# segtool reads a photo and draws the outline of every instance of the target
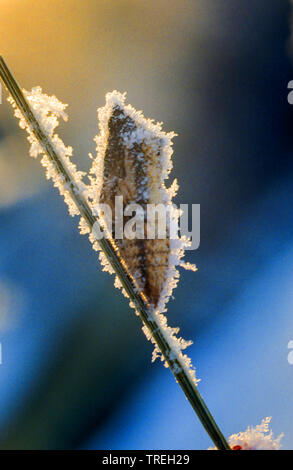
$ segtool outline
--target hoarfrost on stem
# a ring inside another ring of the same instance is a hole
[[[71,175],[73,184],[82,192],[85,188],[82,179],[85,173],[77,170],[75,165],[71,160],[73,150],[71,146],[66,147],[63,142],[55,131],[59,123],[59,117],[67,121],[68,117],[65,111],[67,104],[64,104],[54,96],[49,96],[43,93],[41,87],[37,86],[30,91],[22,90],[44,132],[50,141]],[[14,108],[14,114],[19,120],[19,124],[22,129],[26,129],[28,136],[28,140],[31,145],[29,155],[34,158],[42,154],[41,163],[46,170],[46,175],[47,179],[52,179],[54,185],[59,191],[68,206],[69,212],[72,216],[80,214],[75,204],[72,200],[68,187],[69,183],[64,181],[64,176],[58,172],[55,165],[46,154],[44,150],[35,137],[32,129],[16,105],[11,96],[8,100]]]

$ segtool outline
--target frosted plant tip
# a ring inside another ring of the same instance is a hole
[[[254,427],[249,427],[243,432],[237,434],[231,435],[228,441],[232,450],[279,450],[281,446],[280,442],[284,434],[281,434],[278,438],[274,438],[273,433],[269,428],[271,417],[267,417],[262,420],[261,424]],[[216,450],[215,448],[211,448],[208,450]]]

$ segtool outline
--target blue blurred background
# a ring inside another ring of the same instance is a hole
[[[197,263],[198,273],[184,272],[168,310],[169,324],[180,326],[183,337],[195,341],[188,351],[201,379],[199,389],[226,436],[259,423],[264,416],[272,416],[272,427],[276,436],[284,431],[283,448],[293,449],[293,366],[288,363],[288,342],[293,339],[293,238],[292,135],[293,109],[287,102],[287,83],[293,79],[289,1],[269,0],[248,1],[200,0],[66,0],[62,1],[4,0],[1,4],[0,28],[2,52],[22,86],[28,89],[37,85],[69,104],[70,123],[61,126],[60,132],[66,144],[73,145],[78,166],[85,171],[90,167],[88,152],[95,152],[93,138],[97,131],[96,108],[103,105],[105,92],[115,89],[128,92],[128,100],[148,116],[164,122],[164,129],[176,131],[173,177],[179,178],[180,190],[176,203],[201,204],[201,244],[199,249],[188,253],[188,261]],[[96,254],[85,237],[79,235],[76,220],[69,217],[62,199],[45,179],[40,164],[28,157],[28,144],[3,97],[0,112],[0,338],[3,362],[0,366],[0,448],[8,449],[206,449],[210,441],[168,370],[150,361],[152,348],[141,332],[139,320],[129,308],[127,300],[113,286],[113,280],[101,271]]]

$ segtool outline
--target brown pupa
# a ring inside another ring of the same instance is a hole
[[[187,239],[173,240],[170,234],[170,224],[172,220],[178,221],[179,211],[172,206],[172,197],[176,194],[177,188],[176,179],[169,189],[164,184],[172,168],[172,139],[175,133],[166,133],[162,131],[161,124],[145,118],[142,114],[129,105],[125,105],[125,95],[115,91],[106,95],[106,106],[98,110],[100,134],[96,137],[97,147],[97,157],[94,161],[91,172],[94,176],[92,187],[93,200],[99,204],[106,204],[111,208],[112,214],[110,233],[129,272],[134,279],[136,284],[151,306],[161,313],[164,309],[166,303],[178,281],[179,274],[175,266],[180,264],[187,243]],[[116,236],[116,226],[117,218],[123,221],[123,229],[134,215],[115,214],[115,199],[118,195],[123,197],[123,209],[132,204],[139,205],[143,212],[144,237],[129,238]],[[166,217],[165,235],[159,234],[160,215],[153,219],[153,228],[156,234],[150,239],[148,230],[150,205],[162,205],[169,210]],[[107,270],[106,261],[103,259],[104,265]]]
[[[162,169],[160,161],[160,148],[154,149],[153,145],[146,143],[143,139],[139,142],[134,141],[130,149],[126,146],[125,137],[132,138],[137,132],[137,125],[131,116],[127,115],[121,106],[117,104],[113,108],[108,121],[108,139],[104,158],[103,183],[101,188],[100,203],[107,204],[112,208],[112,233],[120,254],[124,260],[129,271],[136,283],[151,305],[156,306],[166,278],[170,248],[168,227],[165,239],[158,239],[158,233],[155,239],[115,239],[115,196],[123,196],[123,208],[133,203],[140,205],[144,212],[144,233],[147,234],[147,224],[146,220],[147,204],[153,204],[157,202],[155,196]],[[123,228],[131,217],[123,215]]]

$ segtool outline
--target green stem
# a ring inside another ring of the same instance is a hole
[[[220,430],[195,385],[193,378],[184,364],[182,359],[169,343],[169,341],[160,325],[144,299],[135,287],[133,279],[126,269],[121,263],[113,244],[109,239],[104,238],[99,241],[100,246],[114,270],[127,294],[134,305],[143,323],[149,332],[170,368],[176,379],[204,427],[217,448],[220,450],[230,450],[229,445]],[[0,56],[0,75],[5,85],[20,111],[26,120],[35,137],[55,166],[56,170],[61,174],[70,192],[72,199],[76,205],[82,217],[87,223],[91,231],[94,224],[99,222],[93,214],[91,209],[87,201],[80,192],[70,172],[61,159],[49,138],[40,125],[24,96],[22,91],[14,78],[2,56]]]

